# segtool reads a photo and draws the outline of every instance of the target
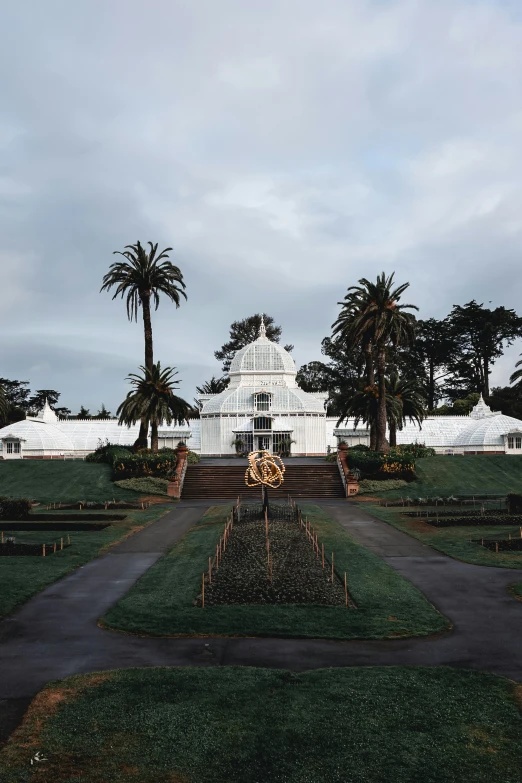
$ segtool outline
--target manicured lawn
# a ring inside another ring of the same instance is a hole
[[[333,520],[317,506],[300,504],[329,554],[333,549],[338,573],[347,572],[349,593],[358,608],[307,604],[245,605],[217,605],[202,607],[194,605],[200,593],[202,571],[207,568],[208,556],[213,554],[223,529],[227,508],[222,506],[212,507],[194,528],[190,531],[138,581],[125,597],[104,616],[103,621],[110,628],[129,632],[156,635],[179,635],[212,634],[245,636],[318,637],[337,639],[427,635],[447,629],[450,624],[423,596],[416,588],[375,555],[357,543]],[[272,550],[272,555],[275,560],[278,552]]]
[[[506,455],[491,455],[452,456],[438,455],[433,457],[423,458],[416,461],[415,468],[418,479],[403,488],[386,492],[382,497],[392,498],[401,496],[424,497],[436,494],[445,495],[479,492],[522,492],[522,457]]]
[[[522,582],[520,582],[512,585],[510,589],[512,593],[517,599],[522,601]]]
[[[102,502],[113,499],[120,500],[137,500],[136,492],[116,486],[111,480],[111,470],[109,465],[85,462],[81,460],[74,461],[46,460],[16,460],[11,461],[0,461],[0,495],[31,498],[41,502],[75,502],[80,500]]]
[[[479,525],[456,527],[437,527],[430,525],[419,519],[404,516],[402,508],[386,508],[367,502],[358,504],[364,511],[390,524],[427,544],[456,559],[479,565],[512,568],[522,568],[522,551],[516,552],[502,552],[496,553],[478,544],[469,541],[470,536],[475,539],[492,537],[496,539],[507,539],[510,532],[513,537],[520,536],[520,525],[503,526],[497,525]]]
[[[71,538],[71,546],[48,556],[0,557],[0,616],[6,616],[36,593],[100,554],[104,550],[130,533],[157,519],[167,511],[168,507],[156,505],[142,511],[129,511],[124,520],[112,522],[109,527],[102,530],[90,532],[85,531],[16,531],[10,533],[7,522],[1,526],[5,536],[13,535],[16,540],[46,542],[59,541],[61,537],[67,538],[67,532]]]
[[[505,679],[483,673],[445,668],[373,667],[317,670],[299,674],[267,669],[214,667],[177,669],[163,668],[122,670],[78,676],[52,683],[36,697],[22,726],[14,734],[0,756],[0,778],[11,783],[46,781],[101,783],[363,783],[519,783],[522,752],[522,722],[516,699],[521,687]],[[29,760],[38,750],[45,760],[31,768]]]

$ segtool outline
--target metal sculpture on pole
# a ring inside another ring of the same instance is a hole
[[[263,510],[268,512],[268,487],[276,489],[282,485],[284,480],[285,467],[281,458],[276,455],[272,455],[268,450],[258,450],[249,453],[248,458],[248,466],[245,476],[245,484],[249,487],[261,486],[263,499]]]

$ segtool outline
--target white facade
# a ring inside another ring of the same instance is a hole
[[[326,453],[326,420],[325,405],[326,393],[310,394],[299,388],[296,381],[297,370],[293,359],[283,347],[267,338],[265,328],[262,322],[259,336],[254,342],[237,352],[230,366],[230,384],[226,390],[216,395],[201,395],[201,455],[234,455],[237,451],[249,451],[255,448],[264,448],[278,452],[284,441],[292,440],[291,452],[297,455],[321,455]]]

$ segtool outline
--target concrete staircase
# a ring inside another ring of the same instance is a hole
[[[235,499],[239,494],[243,498],[261,499],[261,491],[260,487],[248,488],[245,484],[246,463],[236,465],[206,465],[202,464],[188,465],[182,492],[182,500],[210,498],[214,499]],[[269,497],[285,499],[288,494],[295,498],[321,498],[325,497],[340,498],[345,496],[344,489],[337,465],[328,463],[304,465],[287,462],[283,485],[279,490],[269,489]]]

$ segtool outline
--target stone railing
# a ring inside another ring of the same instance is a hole
[[[168,483],[167,492],[168,496],[179,499],[181,496],[185,476],[188,464],[187,455],[188,457],[188,448],[181,446],[176,449],[177,457],[176,469],[174,476]]]
[[[355,496],[358,492],[359,486],[357,478],[352,474],[348,465],[347,456],[348,447],[342,443],[338,448],[337,457],[337,463],[343,483],[345,491],[345,497],[350,497]]]

